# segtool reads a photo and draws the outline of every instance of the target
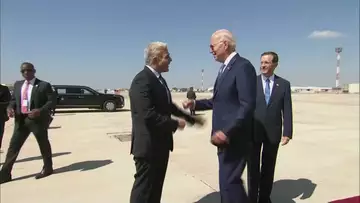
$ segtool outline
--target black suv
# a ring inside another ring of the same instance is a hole
[[[108,94],[99,93],[95,90],[91,88],[86,86],[70,85],[53,85],[53,89],[57,95],[57,102],[56,109],[61,108],[89,108],[102,109],[105,111],[116,111],[117,108],[123,108],[125,104],[124,97],[120,95]]]

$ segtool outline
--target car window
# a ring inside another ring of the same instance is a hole
[[[72,87],[68,87],[66,88],[57,88],[56,90],[58,94],[76,95],[80,95],[78,94],[85,95],[94,95],[94,93],[89,90],[82,88]]]
[[[81,94],[81,89],[79,88],[66,88],[65,91],[66,89],[66,94],[71,94],[69,95],[74,94]]]
[[[66,94],[66,89],[62,88],[58,88],[60,89],[56,89],[56,92],[59,94]]]
[[[88,95],[93,95],[93,93],[88,90],[84,89],[81,89],[81,94]]]

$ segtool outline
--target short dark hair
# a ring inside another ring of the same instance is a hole
[[[28,66],[33,69],[34,69],[34,65],[32,63],[28,62],[23,62],[20,67],[25,66],[23,65]]]
[[[268,51],[263,53],[262,52],[261,57],[265,55],[272,55],[273,57],[272,62],[274,63],[278,63],[279,59],[278,54],[272,51]]]

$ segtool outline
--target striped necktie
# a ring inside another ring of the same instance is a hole
[[[267,77],[266,82],[265,93],[265,97],[266,103],[268,106],[270,99],[271,95],[270,86],[270,81]]]
[[[226,66],[227,65],[223,64],[222,65],[219,70],[218,76],[219,76],[223,73]]]

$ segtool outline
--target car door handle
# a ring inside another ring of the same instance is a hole
[[[78,98],[84,98],[84,96],[78,96]]]

